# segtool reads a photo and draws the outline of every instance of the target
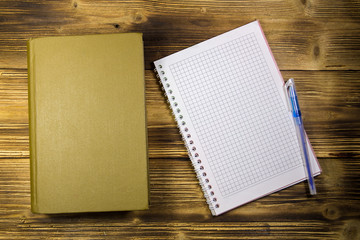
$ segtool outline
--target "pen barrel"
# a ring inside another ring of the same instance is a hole
[[[301,113],[300,109],[296,92],[295,87],[293,84],[289,89],[290,103],[291,101],[292,109],[292,113],[294,118],[300,118],[301,121]]]
[[[306,176],[307,179],[311,196],[316,194],[316,190],[313,175],[313,170],[309,155],[308,147],[307,144],[307,140],[301,117],[295,117],[294,120],[296,127],[297,135],[302,157]]]

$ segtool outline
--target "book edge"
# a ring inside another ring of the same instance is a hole
[[[35,84],[34,80],[35,70],[34,66],[35,62],[35,58],[33,50],[34,46],[34,39],[30,38],[27,43],[27,48],[28,86],[28,110],[29,132],[29,142],[30,172],[30,178],[31,200],[31,212],[35,213],[39,212],[37,201],[37,189],[36,187],[37,182],[36,159],[36,129],[35,131],[36,125],[35,94]]]
[[[147,203],[145,207],[144,205],[144,208],[138,210],[144,210],[149,209],[150,203],[150,185],[149,166],[149,152],[148,135],[147,118],[146,95],[146,90],[145,71],[145,65],[144,46],[143,33],[136,33],[137,36],[139,36],[141,44],[142,54],[142,58],[143,78],[143,88],[144,94],[143,92],[144,100],[143,98],[144,104],[144,115],[145,121],[144,126],[145,130],[145,134],[146,154],[146,158],[147,176]]]

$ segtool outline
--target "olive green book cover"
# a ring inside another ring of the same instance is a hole
[[[142,33],[121,33],[113,34],[35,38],[28,41],[29,107],[30,151],[31,185],[31,208],[34,213],[59,213],[139,210],[148,209],[149,201],[146,113],[145,102],[144,64]]]

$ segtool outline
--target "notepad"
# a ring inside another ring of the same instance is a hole
[[[283,80],[258,21],[246,25],[223,34],[161,59],[154,62],[159,77],[183,138],[196,173],[212,214],[219,215],[236,207],[297,183],[306,179],[298,141],[295,130],[293,121],[287,105]],[[312,150],[310,156],[314,169],[313,173],[319,174],[321,169]]]

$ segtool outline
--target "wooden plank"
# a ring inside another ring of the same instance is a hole
[[[88,222],[93,227],[88,227],[76,223],[60,225],[61,224],[46,224],[42,225],[28,224],[24,224],[19,235],[27,239],[52,238],[58,239],[67,236],[72,239],[105,239],[103,238],[139,239],[232,239],[304,239],[303,236],[307,236],[311,235],[311,239],[339,239],[341,230],[339,226],[333,227],[334,231],[329,232],[328,229],[334,226],[327,224],[317,224],[311,221],[302,222],[298,226],[288,222],[284,223],[275,222],[271,221],[266,223],[244,223],[228,222],[226,226],[222,224],[206,223],[200,224],[191,222],[169,223],[165,225],[158,223],[139,223],[135,225],[120,224],[113,226],[105,226],[98,223]],[[8,230],[8,234],[17,235]],[[31,226],[32,231],[29,230]]]
[[[352,20],[359,20],[360,6],[360,2],[351,0],[334,1],[329,4],[318,0],[308,1],[295,1],[297,0],[283,1],[279,0],[257,1],[256,5],[250,1],[238,1],[234,0],[222,1],[203,0],[199,1],[185,0],[180,2],[172,1],[153,1],[139,0],[130,2],[125,0],[110,1],[106,0],[99,0],[95,2],[90,0],[56,1],[36,1],[26,2],[19,0],[10,1],[6,0],[1,2],[2,15],[6,16],[9,24],[21,22],[23,19],[16,16],[27,17],[31,20],[40,20],[56,22],[65,22],[71,20],[79,20],[81,17],[86,16],[98,21],[105,18],[127,18],[131,24],[134,20],[140,21],[139,17],[133,16],[137,14],[142,13],[166,16],[179,16],[183,17],[200,15],[213,14],[221,16],[227,15],[238,18],[240,14],[247,17],[262,16],[273,18],[293,19],[305,16],[320,19],[337,17]],[[65,18],[73,14],[72,18]],[[13,13],[17,13],[14,17]]]

